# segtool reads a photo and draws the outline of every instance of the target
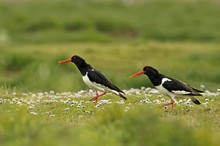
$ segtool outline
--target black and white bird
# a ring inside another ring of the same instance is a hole
[[[107,91],[115,94],[121,97],[126,100],[127,99],[124,95],[125,93],[115,85],[111,82],[101,73],[97,71],[89,64],[82,58],[76,55],[75,55],[70,58],[71,59],[63,60],[62,60],[57,63],[62,63],[73,62],[78,68],[81,73],[82,77],[83,80],[88,87],[96,91],[96,96],[91,99],[91,101],[94,101],[97,105],[98,99],[99,97],[105,95]],[[104,92],[98,95],[98,91]]]
[[[163,106],[166,106],[172,104],[172,110],[174,105],[173,105],[175,101],[174,98],[177,97],[183,97],[190,96],[192,101],[196,104],[201,104],[199,100],[192,96],[202,96],[203,91],[201,91],[190,86],[183,82],[170,77],[164,75],[159,73],[157,70],[150,66],[145,66],[142,70],[134,74],[129,77],[130,78],[143,74],[147,75],[152,83],[155,87],[155,88],[159,90],[159,92],[170,97],[171,101]]]

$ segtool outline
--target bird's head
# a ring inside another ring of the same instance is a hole
[[[153,76],[157,76],[159,73],[157,70],[150,66],[146,66],[143,68],[144,69],[134,74],[129,77],[130,78],[141,75],[142,74],[144,74],[148,76],[148,77]]]
[[[79,56],[75,55],[73,56],[69,59],[63,60],[61,60],[57,63],[63,63],[72,62],[76,64],[76,65],[80,65],[81,63],[85,63],[85,60]]]

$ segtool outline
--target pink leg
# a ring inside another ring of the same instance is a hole
[[[168,103],[164,104],[164,106],[167,106],[171,104],[172,106],[171,110],[172,108],[172,111],[174,107],[174,103],[175,101],[171,99],[172,100]]]
[[[99,96],[97,90],[96,92],[96,96],[91,99],[92,102],[93,100],[95,103],[96,105],[98,101],[98,97],[102,96],[106,94],[106,91],[105,91],[101,94]]]
[[[91,99],[90,101],[96,101],[97,100],[99,96],[97,90],[96,92],[96,96]]]

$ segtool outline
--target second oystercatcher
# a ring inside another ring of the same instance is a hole
[[[143,74],[147,75],[152,83],[161,93],[170,97],[171,99],[171,101],[163,106],[166,106],[171,104],[173,110],[173,105],[175,101],[174,98],[176,97],[180,97],[191,96],[191,99],[195,104],[201,104],[200,101],[193,97],[192,96],[202,96],[203,91],[201,91],[190,86],[183,82],[170,77],[164,75],[159,73],[157,70],[150,66],[145,66],[142,70],[134,74],[129,77],[130,78]]]
[[[57,63],[62,63],[73,62],[78,68],[81,73],[83,81],[84,81],[87,86],[96,91],[96,96],[91,99],[93,101],[96,103],[97,103],[99,97],[106,94],[107,91],[115,94],[121,97],[126,100],[127,98],[122,94],[126,94],[124,92],[115,85],[108,80],[104,75],[94,69],[90,64],[86,63],[86,61],[82,58],[76,55],[75,55],[70,58],[71,59],[63,60],[62,60]],[[102,91],[104,93],[99,94],[98,95],[98,91]]]

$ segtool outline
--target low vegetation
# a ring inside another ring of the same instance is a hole
[[[178,0],[180,1],[172,0],[149,0],[145,1],[141,0],[110,0],[106,1],[98,0],[77,0],[73,1],[65,0],[49,0],[45,1],[41,0],[31,0],[33,1],[21,0],[17,1],[11,0],[0,0],[0,29],[0,41],[4,42],[31,43],[55,43],[60,42],[64,43],[69,42],[76,42],[80,41],[87,42],[95,41],[104,42],[110,42],[128,40],[146,40],[169,41],[179,41],[216,42],[220,42],[219,15],[220,12],[218,0]]]
[[[99,102],[96,106],[88,100],[96,93],[91,91],[67,92],[58,93],[53,91],[48,92],[30,93],[19,93],[2,90],[0,101],[0,111],[1,115],[0,122],[0,139],[1,145],[53,145],[101,145],[105,142],[105,145],[166,145],[164,146],[177,145],[183,146],[187,145],[204,146],[208,145],[213,146],[218,145],[219,141],[219,98],[219,91],[214,93],[206,92],[205,96],[198,99],[203,103],[199,106],[194,104],[187,99],[178,99],[175,105],[175,108],[172,112],[169,108],[163,108],[163,104],[168,101],[168,97],[156,94],[155,90],[148,88],[142,90],[134,89],[126,90],[128,100],[124,101],[115,95],[109,94],[100,98]]]
[[[205,43],[201,44],[197,43],[171,43],[150,42],[146,43],[107,43],[103,44],[97,43],[81,43],[67,44],[21,45],[11,46],[2,50],[0,62],[0,83],[5,86],[5,88],[13,89],[17,91],[27,92],[32,91],[46,91],[53,90],[57,92],[72,91],[77,91],[83,89],[88,89],[82,80],[81,75],[73,63],[65,64],[58,64],[59,60],[70,58],[72,55],[76,54],[81,56],[95,68],[104,74],[114,83],[123,89],[146,87],[152,86],[147,77],[143,76],[133,79],[128,78],[130,75],[142,69],[145,65],[149,65],[155,67],[162,73],[184,81],[195,87],[199,88],[203,90],[207,89],[211,91],[214,91],[219,88],[220,76],[220,70],[218,67],[220,51],[218,47],[220,45],[213,43]]]
[[[34,146],[93,145],[120,146],[124,145],[129,146],[143,145],[156,146],[160,145],[169,146],[215,146],[219,145],[220,127],[219,105],[220,101],[220,79],[219,56],[220,34],[219,23],[220,6],[218,0],[146,0],[109,0],[105,1],[101,0],[46,0],[0,0],[0,110],[0,146]],[[206,92],[204,97],[198,97],[202,104],[198,106],[193,104],[189,99],[178,99],[172,112],[169,107],[162,107],[170,98],[158,94],[158,91],[151,89],[152,85],[147,77],[143,75],[134,79],[127,78],[132,74],[142,69],[146,65],[152,66],[164,74],[181,80]],[[100,71],[114,83],[126,92],[127,102],[112,94],[101,97],[97,105],[89,101],[95,93],[86,87],[77,68],[72,63],[59,65],[58,60],[66,59],[75,54],[81,56],[96,69]]]

